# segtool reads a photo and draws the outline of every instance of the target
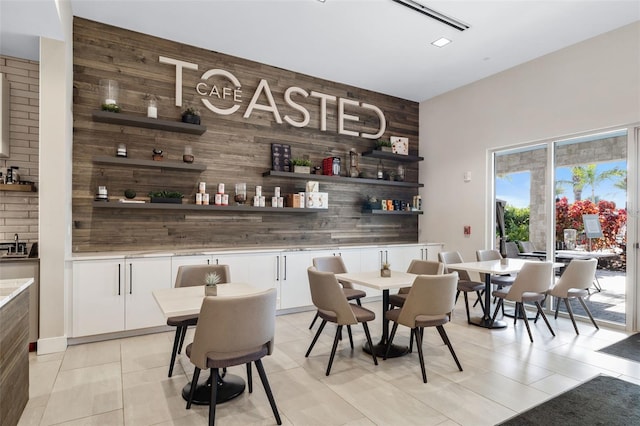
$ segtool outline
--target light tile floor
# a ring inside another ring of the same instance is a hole
[[[543,322],[533,325],[534,343],[530,343],[522,321],[515,326],[509,318],[507,329],[489,330],[467,325],[463,303],[460,299],[453,322],[445,327],[465,371],[460,372],[434,329],[426,330],[424,346],[428,383],[422,383],[417,352],[404,357],[380,361],[377,367],[361,349],[365,334],[361,327],[353,327],[356,350],[350,350],[347,337],[341,343],[329,378],[324,375],[335,328],[328,325],[309,358],[303,357],[315,331],[307,330],[314,312],[277,316],[276,350],[264,363],[284,425],[492,425],[544,401],[598,374],[607,374],[640,384],[640,364],[597,352],[601,348],[626,337],[627,333],[603,328],[596,330],[588,323],[579,323],[580,335],[576,336],[568,319],[550,319],[558,337],[552,337]],[[190,380],[193,369],[185,355],[179,357],[172,379],[167,376],[173,333],[169,332],[68,347],[65,353],[40,356],[30,354],[30,398],[19,425],[133,425],[205,425],[209,407],[195,406],[187,411],[180,391]],[[254,390],[217,407],[217,423],[221,425],[271,425],[275,421],[257,374],[254,374]],[[380,302],[372,302],[365,305],[376,312],[378,317],[370,326],[374,339],[381,334]],[[408,330],[400,326],[397,343],[408,342]],[[229,372],[246,378],[244,367],[233,367]]]

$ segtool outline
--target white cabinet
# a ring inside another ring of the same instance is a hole
[[[157,258],[146,258],[73,261],[73,292],[72,301],[73,307],[71,336],[76,337],[158,326],[165,324],[165,320],[152,295],[152,291],[159,288],[169,288],[171,284],[171,257],[159,257]]]
[[[175,282],[177,275],[179,266],[194,265],[204,265],[211,264],[213,258],[209,255],[181,255],[179,256],[173,256],[171,259],[171,285],[175,287]]]
[[[313,305],[310,292],[307,270],[312,265],[313,257],[327,256],[327,253],[312,252],[304,251],[293,251],[289,252],[281,252],[280,256],[280,292],[281,296],[280,309],[286,309]]]

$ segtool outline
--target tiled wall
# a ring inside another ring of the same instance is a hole
[[[4,56],[0,56],[0,73],[4,74],[10,86],[10,158],[0,158],[0,170],[5,178],[7,167],[14,166],[19,167],[20,179],[38,183],[39,151],[39,62]],[[19,234],[20,241],[34,242],[38,240],[38,192],[18,192],[0,191],[0,242],[7,241],[13,241],[15,232]]]

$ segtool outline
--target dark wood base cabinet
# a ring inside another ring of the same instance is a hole
[[[29,323],[29,288],[20,294],[0,309],[0,425],[7,426],[16,426],[28,401],[29,393],[29,370],[28,347]]]

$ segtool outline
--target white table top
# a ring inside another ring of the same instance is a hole
[[[18,295],[34,282],[34,278],[19,278],[17,279],[0,279],[0,308],[1,308]]]
[[[204,285],[200,286],[196,286],[172,288],[158,289],[152,292],[154,297],[165,317],[170,317],[184,315],[196,314],[200,312],[202,302],[205,296],[205,292]],[[217,285],[217,296],[222,298],[227,297],[242,296],[261,292],[267,290],[243,283],[226,283]]]
[[[391,277],[381,277],[379,270],[375,271],[354,273],[343,273],[335,275],[338,280],[352,282],[352,283],[379,290],[385,290],[411,286],[417,275],[409,273],[391,270]]]
[[[494,260],[448,264],[446,269],[453,270],[466,270],[464,271],[492,274],[500,274],[498,275],[515,273],[519,272],[526,263],[534,263],[540,261],[512,258],[507,258],[506,264],[501,263],[501,260]],[[552,267],[557,268],[564,266],[564,263],[554,262]]]

